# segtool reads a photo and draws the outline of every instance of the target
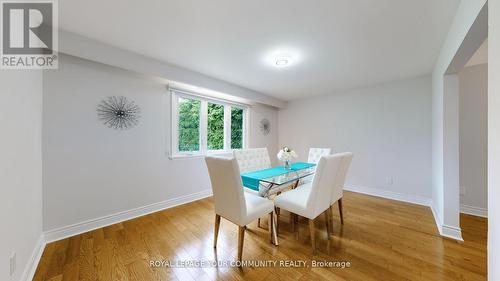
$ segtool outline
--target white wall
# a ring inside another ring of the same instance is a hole
[[[210,186],[203,158],[192,159],[170,160],[165,152],[169,149],[170,100],[164,83],[124,70],[74,57],[62,55],[58,70],[46,72],[44,76],[44,129],[43,136],[44,230],[50,230],[140,207],[208,190]],[[139,125],[127,131],[117,131],[106,127],[97,120],[96,106],[102,99],[113,95],[125,96],[135,101],[141,108],[141,117]],[[266,137],[251,137],[256,134],[257,118],[268,117],[276,128],[277,111],[269,107],[256,106],[250,109],[250,146],[277,147],[277,135],[273,134]]]
[[[476,214],[486,213],[487,207],[487,110],[488,104],[487,97],[488,77],[487,64],[465,67],[459,74],[460,108],[459,118],[460,142],[460,179],[461,193],[460,197],[461,211]]]
[[[462,241],[461,230],[459,220],[460,205],[459,194],[459,187],[460,183],[459,176],[459,82],[458,75],[453,74],[451,75],[445,75],[443,81],[443,215],[442,213],[443,221],[439,231],[442,235],[451,237]]]
[[[467,63],[465,67],[479,65],[488,63],[488,40],[486,39],[482,44],[480,47]]]
[[[0,249],[0,280],[19,280],[30,274],[26,272],[22,278],[23,270],[33,264],[33,255],[36,251],[42,232],[42,182],[41,175],[42,171],[41,152],[42,82],[42,73],[38,71],[10,71],[0,70],[1,95],[0,110],[0,217],[1,224]],[[9,257],[13,252],[17,252],[17,269],[12,277],[10,276],[9,263]]]
[[[488,38],[489,42],[488,75],[488,155],[488,253],[488,280],[493,281],[500,280],[500,240],[500,172],[500,78],[500,45],[500,1],[496,0],[489,0],[489,10],[489,33]]]
[[[272,164],[278,165],[278,160],[276,156],[280,148],[280,144],[278,142],[279,127],[278,114],[278,110],[272,107],[261,105],[253,107],[250,111],[250,124],[249,132],[250,136],[249,142],[249,146],[255,148],[263,147],[267,147],[269,152]],[[261,132],[260,125],[260,121],[264,118],[269,119],[271,131],[266,135]]]
[[[351,91],[289,102],[287,108],[280,110],[279,117],[280,130],[279,139],[280,145],[288,145],[295,149],[302,160],[306,160],[309,147],[331,147],[335,152],[350,151],[354,153],[354,159],[347,180],[347,186],[363,191],[369,191],[395,195],[399,194],[401,199],[425,203],[430,201],[431,195],[431,77],[420,77]],[[393,178],[392,186],[387,180],[388,176]]]
[[[455,158],[454,155],[448,155],[448,152],[452,154],[458,154],[458,149],[449,149],[445,152],[445,145],[450,139],[455,137],[455,129],[448,132],[445,129],[445,122],[446,118],[454,119],[454,109],[450,109],[448,104],[445,105],[444,76],[449,67],[462,44],[467,34],[487,0],[468,0],[466,1],[461,1],[434,68],[432,76],[432,122],[433,126],[432,143],[432,191],[433,209],[438,228],[441,234],[455,238],[461,239],[461,232],[459,226],[459,188],[453,186],[454,178],[458,179],[458,168],[455,173],[447,174],[445,179],[445,160],[452,163]],[[451,110],[445,113],[445,107]],[[454,97],[450,97],[454,101]]]

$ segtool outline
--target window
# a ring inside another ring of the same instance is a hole
[[[207,115],[208,119],[207,132],[207,137],[208,141],[207,142],[208,150],[224,150],[224,106],[219,104],[208,103],[208,111]]]
[[[191,152],[200,150],[200,136],[199,132],[200,124],[200,108],[201,102],[197,100],[181,98],[178,98],[178,132],[179,138],[178,147],[178,151],[185,152]]]
[[[242,108],[235,107],[231,107],[231,148],[234,149],[242,149],[243,147],[243,119],[244,115],[243,110]]]
[[[176,90],[171,90],[172,98],[172,140],[171,157],[196,156],[203,155],[209,153],[225,153],[229,152],[233,149],[241,149],[245,147],[245,137],[246,107],[228,102],[198,96]]]

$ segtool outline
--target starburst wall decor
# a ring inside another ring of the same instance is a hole
[[[136,105],[134,101],[129,101],[126,97],[120,96],[111,96],[104,100],[99,103],[97,107],[97,113],[99,118],[103,123],[105,125],[111,128],[119,130],[126,130],[137,125],[140,117],[140,109],[138,105]]]

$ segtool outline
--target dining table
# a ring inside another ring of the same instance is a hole
[[[272,194],[276,193],[275,191],[287,186],[292,185],[292,189],[297,186],[301,179],[312,176],[316,170],[316,164],[304,162],[294,162],[287,168],[283,165],[250,172],[241,173],[242,182],[244,187],[248,188],[257,192],[261,197],[267,197]]]

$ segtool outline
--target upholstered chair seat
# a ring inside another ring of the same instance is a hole
[[[272,201],[254,194],[243,191],[243,186],[237,161],[233,158],[211,157],[206,157],[205,159],[209,174],[213,192],[215,215],[214,248],[216,248],[221,216],[239,226],[238,253],[238,259],[241,260],[243,248],[244,233],[247,225],[251,222],[261,217],[268,215],[269,219],[268,225],[272,243],[278,244],[275,228],[276,222],[274,214],[274,205]]]
[[[330,237],[330,220],[328,212],[330,209],[333,187],[337,179],[338,172],[342,158],[340,155],[327,155],[320,158],[314,177],[311,183],[303,184],[292,190],[283,193],[275,198],[274,202],[276,207],[287,210],[292,213],[309,219],[309,223],[312,247],[315,252],[315,232],[314,219],[324,213],[326,218],[328,237]]]

